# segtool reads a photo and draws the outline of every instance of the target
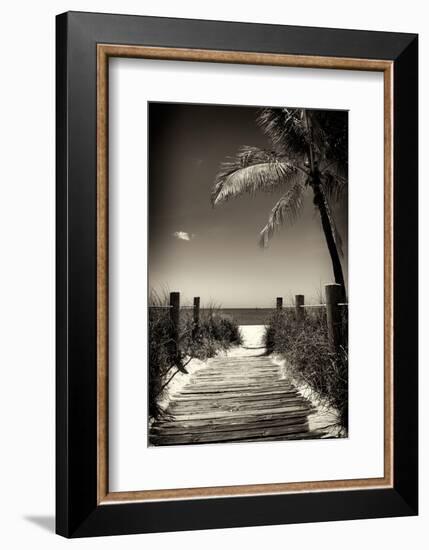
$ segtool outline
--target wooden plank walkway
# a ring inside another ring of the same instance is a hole
[[[295,387],[283,377],[282,368],[266,356],[246,355],[212,359],[207,366],[189,376],[189,380],[177,395],[170,402],[166,412],[172,418],[157,421],[151,426],[149,439],[150,445],[174,445],[253,441],[262,440],[267,441],[291,439],[309,439],[323,437],[323,432],[309,430],[308,417],[314,410],[310,402],[299,394]]]

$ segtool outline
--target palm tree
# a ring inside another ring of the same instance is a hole
[[[280,108],[265,108],[260,111],[257,118],[257,123],[272,143],[272,152],[255,147],[244,146],[234,158],[230,158],[222,163],[212,191],[212,204],[216,205],[245,193],[253,194],[258,191],[271,191],[280,187],[284,188],[285,192],[272,209],[267,223],[260,233],[260,245],[266,248],[276,230],[286,222],[294,222],[299,214],[302,207],[305,190],[311,188],[313,195],[313,202],[319,213],[322,226],[332,263],[335,282],[341,285],[345,297],[345,284],[340,258],[342,251],[341,238],[335,224],[330,201],[339,201],[347,188],[348,178],[348,168],[347,163],[348,153],[347,113],[340,111],[326,111]]]

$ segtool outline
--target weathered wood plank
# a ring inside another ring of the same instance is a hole
[[[170,406],[171,413],[175,415],[185,412],[195,413],[213,410],[223,410],[227,411],[234,410],[251,411],[284,408],[286,405],[289,406],[300,405],[308,409],[309,409],[308,402],[301,397],[296,399],[260,400],[252,401],[248,402],[236,400],[231,402],[213,401],[204,404],[176,402]]]
[[[152,439],[157,440],[163,444],[183,444],[184,442],[195,443],[209,443],[229,441],[240,440],[247,438],[260,438],[306,433],[308,429],[308,422],[298,424],[276,427],[268,427],[249,429],[236,430],[227,432],[214,432],[210,431],[198,434],[194,433],[174,435],[153,435]]]
[[[266,422],[268,423],[283,422],[289,419],[300,417],[307,418],[308,416],[307,412],[298,411],[296,412],[291,412],[285,417],[284,413],[273,414],[261,416],[255,416],[229,417],[207,420],[196,419],[192,418],[184,421],[175,419],[174,421],[162,420],[156,422],[153,426],[161,427],[164,429],[174,426],[181,428],[190,430],[194,427],[204,427],[211,430],[218,426],[220,427],[224,426],[233,428],[244,424],[250,424],[258,422]]]
[[[211,388],[207,386],[203,388],[195,388],[188,386],[181,392],[181,395],[188,397],[195,396],[196,399],[200,396],[218,395],[237,394],[242,394],[246,393],[257,396],[261,393],[267,394],[272,393],[281,393],[287,394],[296,390],[293,386],[277,387],[273,386],[266,388],[261,387],[261,385],[250,386],[246,386],[231,386],[227,389],[226,387],[219,387]]]
[[[216,412],[214,411],[206,414],[202,413],[194,414],[185,414],[183,415],[179,414],[175,415],[175,419],[186,420],[192,418],[204,419],[208,420],[212,419],[225,417],[226,413],[230,417],[238,416],[237,417],[244,415],[242,411],[227,411],[227,413],[221,412]],[[307,406],[293,406],[289,407],[285,407],[274,409],[261,409],[254,411],[246,411],[246,415],[252,416],[263,415],[268,415],[274,412],[281,413],[296,412],[300,412],[300,411],[309,413],[311,409]]]
[[[282,417],[275,420],[271,419],[267,420],[260,420],[245,422],[241,421],[238,423],[217,423],[210,426],[210,431],[215,432],[232,432],[238,430],[248,430],[261,428],[278,427],[296,425],[301,425],[307,423],[307,415],[300,414],[296,416],[291,416],[286,418]],[[207,433],[207,423],[200,423],[198,426],[193,423],[171,423],[166,425],[159,424],[155,424],[152,428],[151,432],[155,435],[178,435],[182,434],[186,435],[190,434]]]
[[[310,440],[324,438],[328,438],[324,432],[321,432],[314,430],[310,431],[306,431],[302,433],[292,434],[285,436],[279,436],[267,437],[261,440],[266,442],[273,441],[298,440]],[[258,441],[257,439],[247,439],[240,442],[253,442]]]
[[[184,402],[193,401],[204,402],[214,400],[233,401],[238,398],[241,400],[246,400],[250,401],[268,396],[273,398],[292,397],[300,395],[296,390],[288,390],[290,391],[278,392],[256,392],[252,393],[246,392],[229,392],[227,395],[226,392],[217,392],[220,394],[215,397],[211,394],[203,394],[199,395],[187,394],[180,394],[180,397],[175,397],[175,402]]]
[[[272,363],[270,357],[259,356],[222,357],[211,360],[209,366],[194,373],[180,391],[171,401],[167,410],[167,418],[156,421],[150,428],[149,443],[155,445],[175,445],[254,441],[270,441],[290,439],[303,439],[323,437],[323,432],[309,432],[308,416],[314,412],[312,404],[298,392],[290,380],[284,378],[282,368]]]
[[[253,389],[260,390],[263,386],[267,391],[281,388],[292,388],[293,386],[288,382],[283,383],[280,381],[276,384],[271,384],[264,386],[260,383],[251,382],[247,384],[243,381],[242,383],[238,384],[219,383],[207,384],[193,384],[191,381],[183,390],[193,391],[200,390],[202,391],[227,390],[225,391],[232,390],[238,391],[239,390]]]

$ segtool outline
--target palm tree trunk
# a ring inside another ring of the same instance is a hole
[[[313,129],[311,120],[306,109],[304,112],[306,127],[310,134],[309,147],[309,159],[310,165],[312,186],[314,193],[314,202],[317,206],[319,210],[321,221],[332,263],[335,281],[336,283],[341,285],[342,289],[343,299],[346,300],[345,285],[341,263],[333,233],[333,231],[326,207],[324,198],[320,189],[320,176],[313,148]]]
[[[314,202],[317,206],[319,211],[323,230],[328,248],[331,258],[335,281],[336,283],[341,285],[343,289],[343,296],[345,300],[345,284],[342,267],[338,251],[325,203],[324,198],[320,190],[320,184],[318,181],[314,181],[313,185],[314,197]]]

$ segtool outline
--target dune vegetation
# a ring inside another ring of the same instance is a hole
[[[294,308],[287,308],[274,311],[268,321],[265,333],[265,345],[268,353],[276,353],[286,360],[291,373],[294,379],[304,384],[314,392],[318,399],[339,412],[339,421],[342,428],[347,431],[348,427],[348,377],[347,308],[344,307],[342,327],[346,344],[341,346],[337,349],[333,349],[329,341],[326,318],[326,311],[324,307],[306,309],[303,320],[297,320]]]

